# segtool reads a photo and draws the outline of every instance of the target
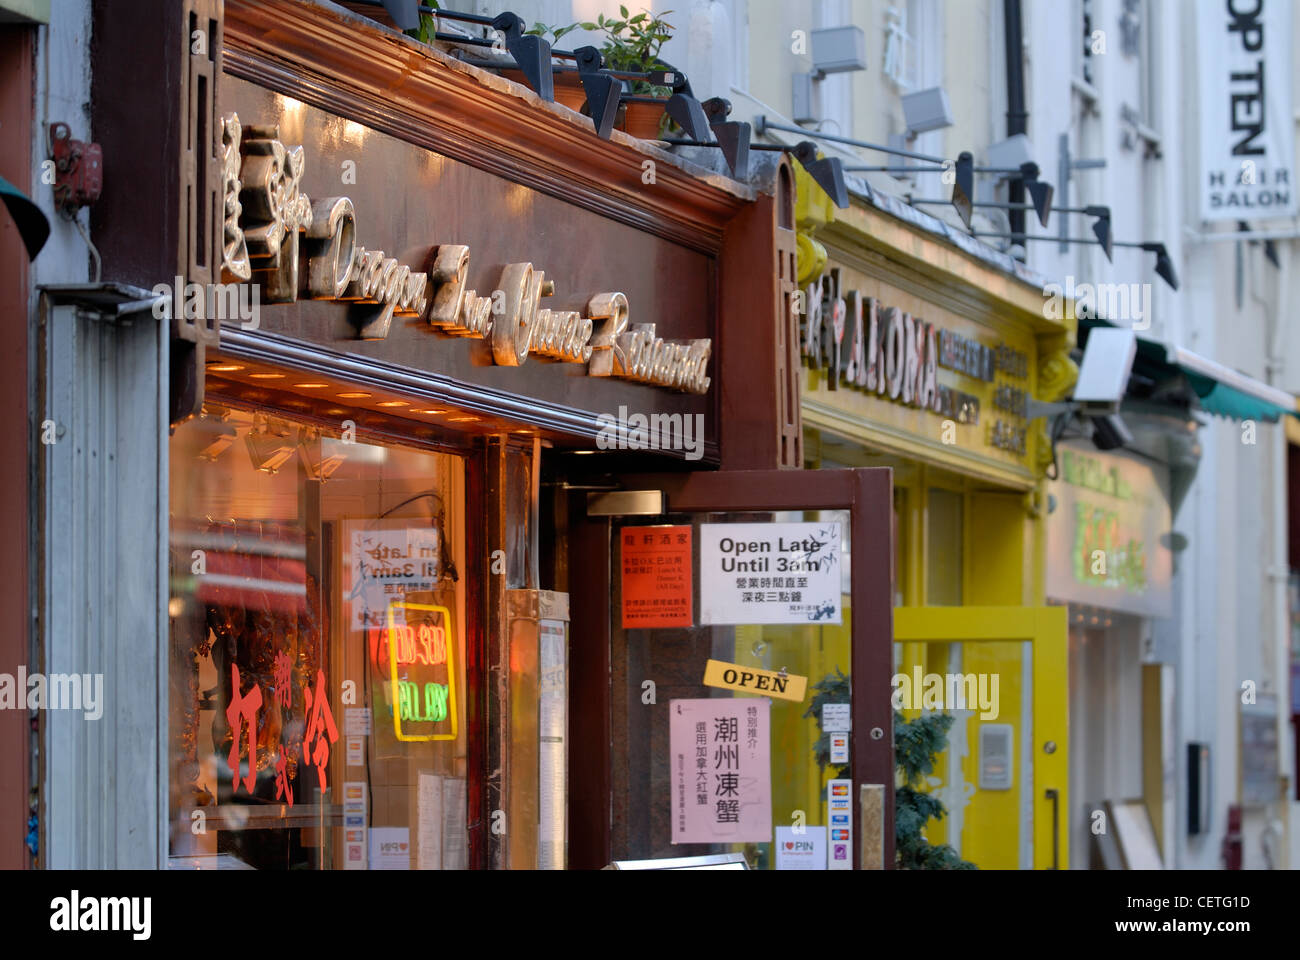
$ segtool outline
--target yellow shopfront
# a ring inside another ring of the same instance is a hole
[[[1068,867],[1067,611],[1045,605],[1045,478],[1053,457],[1043,418],[1031,419],[1033,401],[1059,401],[1078,377],[1068,352],[1074,338],[1073,322],[1047,318],[1040,288],[859,197],[847,210],[832,211],[813,187],[800,190],[800,281],[804,294],[801,346],[805,367],[801,398],[807,465],[814,468],[889,466],[895,471],[894,704],[909,719],[924,710],[953,714],[948,750],[938,760],[928,783],[949,813],[925,831],[931,843],[950,843],[962,857],[982,868],[1064,868]]]

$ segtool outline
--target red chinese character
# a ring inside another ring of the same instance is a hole
[[[308,714],[309,720],[303,740],[302,760],[316,765],[321,791],[327,790],[327,783],[325,770],[329,757],[329,744],[338,741],[338,732],[327,701],[325,689],[325,680],[323,670],[318,670],[316,691],[314,697],[310,688],[304,685],[304,701]],[[311,745],[315,741],[314,749]]]
[[[288,806],[292,807],[294,802],[291,783],[288,772],[288,764],[291,757],[291,749],[288,744],[281,743],[279,755],[275,765],[276,773],[276,799],[286,798]]]
[[[277,652],[273,664],[273,678],[275,698],[285,708],[291,708],[291,678],[292,660],[285,652]]]
[[[232,663],[232,697],[225,713],[232,730],[233,738],[228,760],[232,775],[233,792],[237,794],[239,786],[241,718],[247,725],[247,736],[249,760],[249,770],[243,781],[248,794],[252,794],[256,779],[256,750],[257,712],[262,703],[262,694],[259,686],[255,683],[247,695],[241,695],[239,670],[236,664]]]

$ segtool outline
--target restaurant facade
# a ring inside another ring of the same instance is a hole
[[[600,140],[588,118],[342,6],[297,0],[190,0],[93,11],[91,130],[102,150],[107,185],[89,213],[102,277],[39,286],[34,397],[57,436],[34,460],[33,672],[102,678],[102,716],[39,711],[31,758],[37,839],[28,866],[305,869],[548,869],[643,865],[692,856],[760,868],[792,867],[779,841],[811,832],[832,869],[893,864],[889,470],[803,471],[795,284],[795,165],[780,156],[750,182],[736,182],[620,132]]]

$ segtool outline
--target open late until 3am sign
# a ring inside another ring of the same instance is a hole
[[[700,527],[700,625],[841,623],[841,525],[839,521],[705,524]]]

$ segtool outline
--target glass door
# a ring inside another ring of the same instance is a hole
[[[650,861],[741,853],[751,869],[840,869],[893,863],[893,827],[887,799],[893,783],[889,673],[892,582],[891,489],[888,469],[697,474],[664,481],[665,513],[586,518],[589,524],[604,524],[609,595],[608,810],[607,861]]]

